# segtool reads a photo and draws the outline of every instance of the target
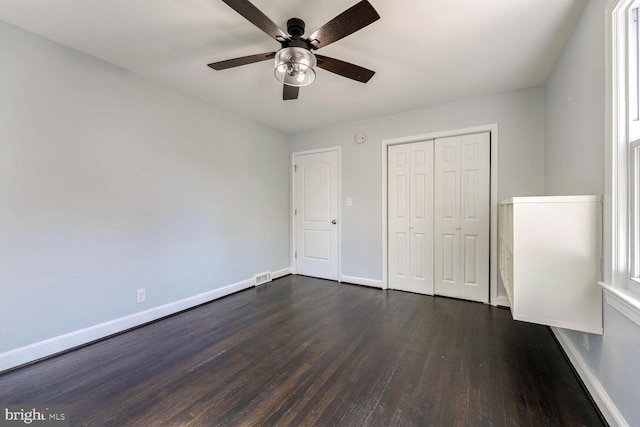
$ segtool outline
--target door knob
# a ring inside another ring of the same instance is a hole
[[[337,223],[336,219],[334,219],[330,222],[335,225],[336,223],[337,225]]]
[[[460,228],[462,227],[458,226],[457,225],[456,230],[460,230]]]

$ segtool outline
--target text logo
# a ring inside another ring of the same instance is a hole
[[[40,405],[26,404],[24,405],[0,405],[0,427],[11,426],[26,426],[49,427],[69,427],[69,405]]]

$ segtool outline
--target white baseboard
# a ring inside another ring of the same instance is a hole
[[[278,270],[272,272],[271,275],[272,280],[274,280],[281,277],[292,274],[292,267],[289,267]]]
[[[509,300],[507,296],[497,296],[496,300],[494,301],[492,301],[492,305],[497,306],[506,307],[510,307],[510,305]]]
[[[342,275],[340,282],[352,283],[353,284],[368,286],[382,289],[383,285],[382,281],[380,280],[363,278],[351,276]]]
[[[552,326],[551,329],[563,348],[581,379],[587,388],[591,396],[609,425],[613,427],[628,427],[629,425],[617,408],[598,379],[589,368],[579,352],[563,330]]]
[[[254,279],[247,279],[242,281],[186,298],[96,325],[5,352],[0,354],[0,372],[62,352],[126,330],[161,318],[231,294],[254,286]],[[290,274],[291,268],[289,267],[271,273],[273,279]]]

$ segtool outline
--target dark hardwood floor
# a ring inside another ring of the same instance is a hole
[[[27,403],[70,404],[71,425],[112,426],[252,426],[256,425],[333,426],[599,426],[604,425],[547,327],[512,321],[508,310],[470,302],[355,286],[299,276],[288,276],[258,288],[247,290],[60,356],[0,375],[0,404]]]

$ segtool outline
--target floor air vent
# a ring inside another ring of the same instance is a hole
[[[267,271],[268,272],[261,273],[254,276],[254,282],[255,286],[258,286],[268,282],[271,282],[271,272]]]

